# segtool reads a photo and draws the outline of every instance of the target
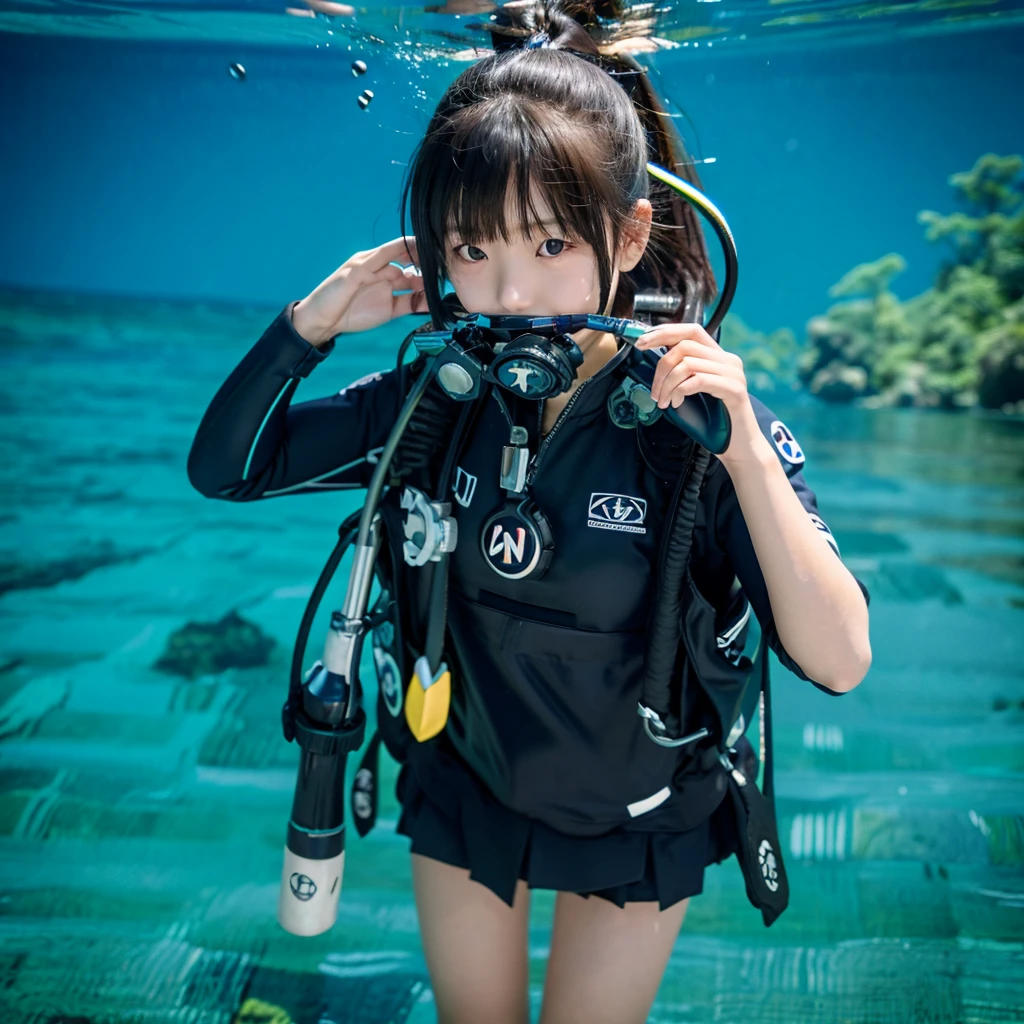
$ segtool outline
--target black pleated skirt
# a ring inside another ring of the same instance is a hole
[[[511,906],[518,880],[525,880],[529,887],[597,896],[621,906],[628,902],[658,902],[661,910],[702,891],[705,867],[733,855],[739,845],[727,800],[697,827],[683,832],[616,830],[597,836],[571,836],[500,804],[451,748],[434,746],[413,764],[402,765],[396,791],[402,808],[396,831],[411,839],[411,852],[462,868]]]

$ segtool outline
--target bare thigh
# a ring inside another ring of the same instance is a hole
[[[412,860],[414,889],[424,951],[436,1002],[439,1024],[528,1024],[528,966],[529,890],[524,882],[518,882],[513,908],[508,906],[490,890],[469,878],[469,871],[413,853]]]
[[[622,909],[605,899],[558,893],[540,1024],[642,1024],[646,1020],[683,921],[689,898],[661,912],[656,902],[628,903]]]

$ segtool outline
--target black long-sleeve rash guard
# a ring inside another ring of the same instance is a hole
[[[669,495],[639,453],[635,432],[614,426],[607,413],[608,396],[621,380],[621,371],[607,367],[580,385],[552,432],[541,439],[539,404],[509,398],[488,400],[459,459],[454,510],[460,532],[450,579],[449,650],[460,669],[446,732],[460,754],[504,804],[569,832],[591,832],[613,827],[667,784],[678,755],[647,740],[636,712],[657,547]],[[203,495],[237,501],[367,485],[374,452],[384,444],[411,383],[405,370],[372,374],[332,396],[291,405],[298,382],[331,352],[333,342],[320,351],[295,333],[288,306],[221,386],[201,421],[188,461],[189,479]],[[775,628],[767,590],[732,482],[720,461],[713,459],[700,494],[691,564],[694,583],[715,608],[724,608],[737,578],[781,663],[805,680],[810,679],[784,649]],[[498,483],[501,451],[509,442],[510,418],[527,430],[533,459],[528,490],[550,522],[556,546],[550,567],[540,579],[508,580],[491,569],[479,542],[484,522],[506,502]],[[765,405],[752,398],[759,424],[776,449],[799,500],[838,556],[839,551],[800,469],[804,458],[793,436]],[[614,519],[631,501],[627,530]]]

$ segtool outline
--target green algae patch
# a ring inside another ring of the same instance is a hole
[[[231,1024],[292,1024],[292,1019],[287,1011],[276,1005],[254,998],[247,998],[233,1019]]]
[[[840,301],[807,324],[808,346],[799,364],[799,378],[811,393],[836,404],[858,400],[871,407],[900,405],[927,408],[982,408],[1024,415],[1024,158],[986,154],[967,172],[951,175],[949,182],[964,209],[945,214],[923,210],[917,215],[929,241],[944,245],[949,253],[931,289],[903,303],[889,288],[905,267],[904,258],[895,252],[851,269],[829,292]]]
[[[249,668],[267,665],[276,642],[255,624],[242,618],[235,610],[231,610],[220,620],[212,623],[190,622],[169,636],[165,652],[154,664],[155,670],[192,679],[221,672],[231,668]]]

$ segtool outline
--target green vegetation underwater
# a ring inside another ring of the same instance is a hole
[[[206,500],[189,487],[184,464],[198,421],[216,389],[286,302],[301,297],[353,253],[397,236],[401,174],[439,96],[486,39],[490,0],[358,6],[289,0],[18,0],[0,3],[0,765],[0,1023],[13,1024],[425,1024],[436,1019],[413,904],[407,840],[395,834],[394,765],[388,764],[377,829],[349,846],[338,920],[329,933],[299,940],[277,925],[276,903],[297,755],[280,726],[293,642],[306,600],[357,494],[324,494],[239,505]],[[1024,4],[1007,0],[672,0],[627,8],[643,44],[637,54],[668,99],[708,194],[729,220],[740,253],[739,287],[722,343],[743,357],[751,389],[783,418],[807,455],[806,475],[846,562],[871,590],[873,668],[855,692],[831,699],[773,664],[777,802],[792,904],[770,930],[747,901],[735,859],[709,869],[703,894],[693,900],[650,1018],[659,1024],[988,1023],[1024,1020],[1024,120]],[[297,395],[313,399],[392,363],[409,324],[348,338]],[[536,892],[530,933],[531,1000],[537,1017],[554,894]],[[343,567],[311,633],[321,638],[346,574]]]

